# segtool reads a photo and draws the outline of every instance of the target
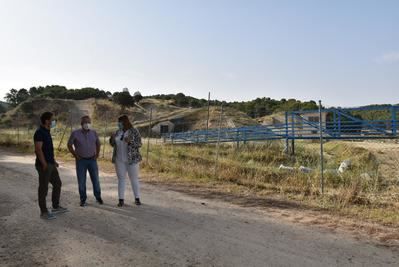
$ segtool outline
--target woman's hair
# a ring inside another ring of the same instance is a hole
[[[129,129],[133,128],[133,126],[130,121],[127,115],[123,115],[119,117],[118,120],[118,121],[123,123],[125,127],[126,125],[128,130]]]

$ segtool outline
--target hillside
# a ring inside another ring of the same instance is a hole
[[[87,114],[91,116],[93,120],[93,124],[98,127],[104,127],[105,124],[115,126],[117,118],[122,114],[127,114],[138,128],[147,131],[149,125],[150,111],[152,109],[152,118],[151,127],[159,123],[172,121],[174,122],[178,121],[178,126],[175,131],[185,131],[206,128],[207,114],[208,112],[206,107],[196,108],[174,106],[174,100],[167,100],[146,98],[137,103],[132,107],[123,109],[118,105],[111,101],[103,99],[70,100],[64,99],[38,98],[30,98],[4,114],[0,118],[1,127],[14,127],[17,125],[25,127],[34,128],[38,123],[40,114],[46,111],[51,111],[56,115],[59,125],[72,125],[74,128],[79,126],[80,117]],[[224,108],[222,127],[237,127],[245,125],[254,125],[258,123],[246,114],[230,107]],[[209,128],[215,128],[219,126],[220,107],[210,106]]]

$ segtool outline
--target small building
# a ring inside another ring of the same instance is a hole
[[[313,113],[308,113],[300,114],[300,116],[295,116],[295,130],[301,135],[312,135],[319,134],[318,128],[319,126],[320,119],[320,115],[317,111]],[[322,112],[322,121],[323,127],[326,127],[327,113],[328,112]]]
[[[160,135],[168,133],[170,133],[174,132],[175,124],[171,121],[167,120],[169,121],[163,121],[156,124],[151,128],[152,133],[154,133]]]
[[[168,133],[178,132],[182,132],[191,130],[191,126],[181,117],[177,117],[169,120],[162,121],[156,124],[151,128],[153,134],[162,135]]]

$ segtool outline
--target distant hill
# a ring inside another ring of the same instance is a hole
[[[91,98],[109,100],[127,107],[132,107],[134,103],[142,100],[143,96],[137,91],[132,96],[126,87],[122,92],[114,92],[114,93],[96,88],[88,87],[77,89],[69,89],[64,86],[58,85],[48,85],[46,86],[32,87],[29,89],[22,88],[18,90],[12,88],[6,95],[7,102],[13,106],[16,106],[31,98],[46,98],[72,100],[83,100]],[[304,102],[294,99],[284,99],[278,100],[265,97],[255,99],[251,101],[233,102],[214,100],[209,101],[211,106],[219,106],[223,103],[225,107],[233,108],[245,113],[252,118],[256,118],[282,111],[302,110],[317,109],[316,101],[310,101]],[[180,93],[176,94],[161,94],[149,96],[144,96],[145,99],[155,99],[167,101],[171,105],[182,108],[199,108],[206,107],[209,102],[205,99],[200,99]]]
[[[224,106],[233,108],[245,113],[249,116],[253,118],[264,117],[262,116],[270,115],[276,112],[286,111],[303,110],[308,110],[317,109],[318,107],[315,101],[308,101],[304,102],[294,99],[285,99],[277,100],[265,97],[261,98],[257,98],[253,100],[249,101],[234,102],[230,102],[215,100],[211,100],[210,103],[213,106],[219,106],[223,103]],[[159,95],[147,96],[150,98],[156,99],[160,99],[172,101],[176,106],[183,107],[191,107],[195,108],[204,107],[208,105],[207,100],[203,99],[199,99],[189,96],[187,96],[182,93],[177,94]]]
[[[152,109],[152,116],[151,127],[159,123],[172,121],[178,124],[175,131],[186,131],[206,128],[206,124],[208,111],[206,107],[195,108],[187,107],[180,107],[176,106],[173,100],[167,100],[147,98],[143,99],[132,107],[124,108],[109,100],[101,99],[72,100],[66,99],[38,98],[31,98],[26,100],[4,114],[0,119],[0,124],[4,127],[10,127],[18,125],[30,128],[34,128],[38,125],[40,114],[46,111],[50,111],[56,114],[60,127],[70,127],[71,123],[73,128],[79,127],[80,117],[84,115],[90,115],[95,126],[104,129],[106,123],[108,129],[114,129],[116,125],[117,119],[121,114],[127,114],[132,119],[135,126],[141,130],[144,135],[146,134],[150,125],[150,112]],[[222,127],[237,127],[247,125],[257,125],[256,121],[244,113],[227,106],[224,110]],[[218,127],[220,112],[220,107],[214,106],[210,106],[209,127],[214,128]]]

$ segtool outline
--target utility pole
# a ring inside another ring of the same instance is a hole
[[[221,110],[219,120],[218,132],[217,147],[215,162],[215,177],[219,178],[218,177],[217,175],[219,152],[220,146],[220,142],[221,128],[222,124],[223,108],[223,102],[221,105]]]
[[[108,113],[109,112],[105,111],[105,123],[104,134],[103,149],[102,158],[106,157],[105,156],[105,150],[106,142],[106,138],[108,123]]]
[[[208,138],[209,122],[210,112],[210,92],[208,92],[208,101],[207,114],[206,129],[206,141]]]
[[[149,161],[149,155],[150,139],[151,132],[152,116],[152,107],[150,110],[150,114],[148,130],[147,139],[147,144],[146,159],[146,163],[150,162]]]
[[[322,107],[321,100],[319,100],[319,124],[320,142],[320,159],[321,177],[321,193],[324,194],[324,166],[323,147],[323,132],[322,111]]]

